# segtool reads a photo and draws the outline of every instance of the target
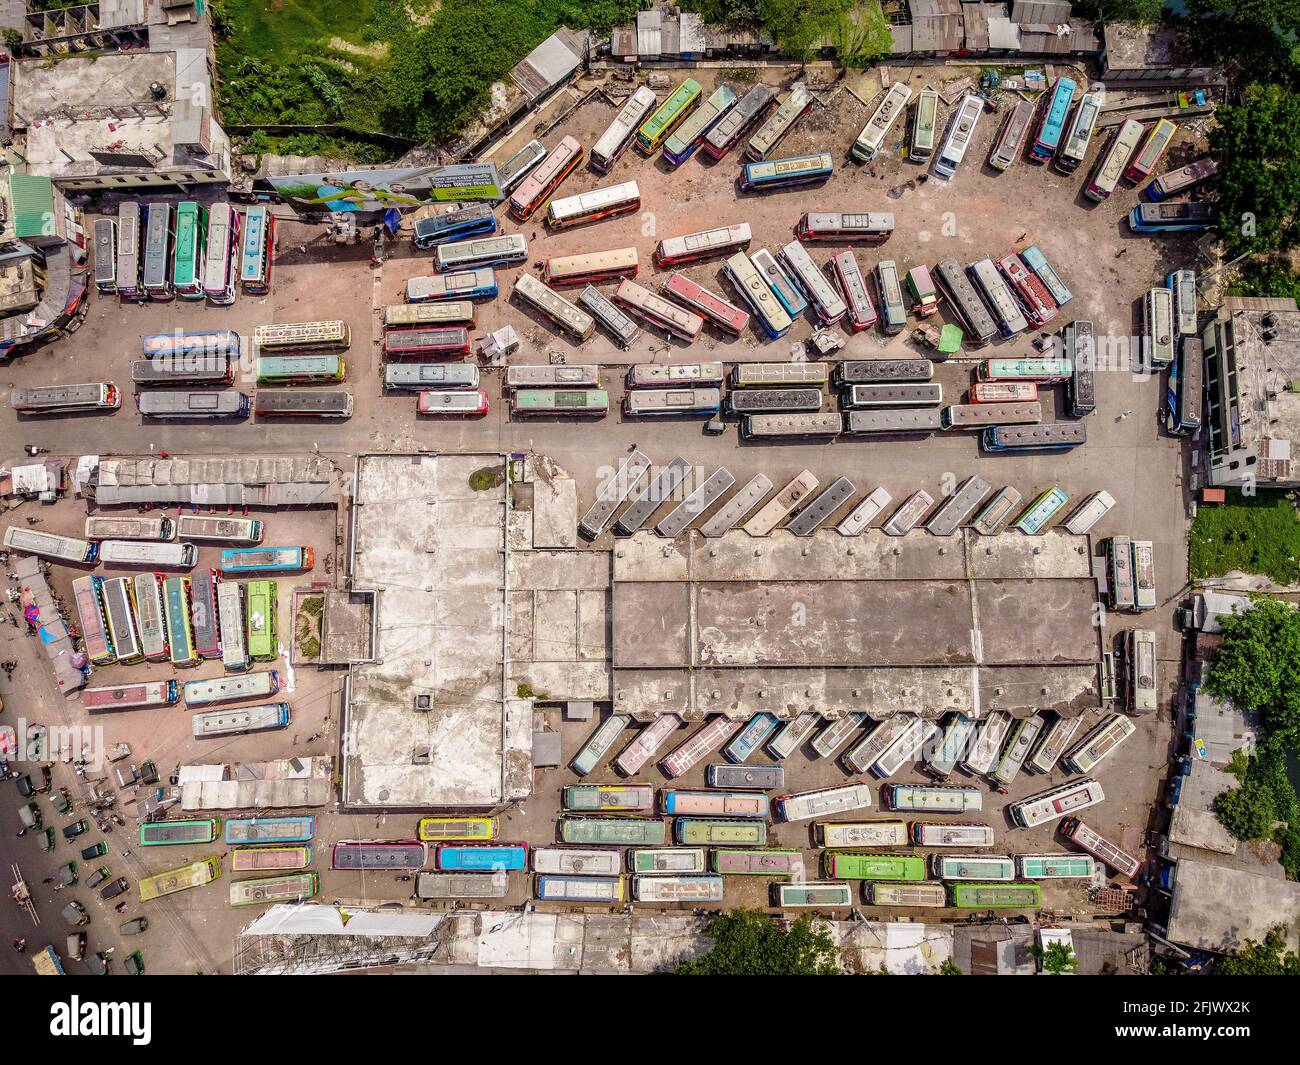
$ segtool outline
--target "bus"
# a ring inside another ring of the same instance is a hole
[[[176,534],[182,540],[237,543],[253,545],[261,543],[264,533],[264,522],[255,519],[193,515],[180,515],[176,520]]]
[[[606,903],[622,902],[624,898],[624,880],[622,876],[578,876],[538,875],[535,879],[535,898],[544,901]]]
[[[1136,726],[1128,718],[1115,713],[1090,731],[1081,741],[1062,756],[1061,763],[1068,771],[1080,773],[1090,773],[1110,753],[1136,732]]]
[[[245,643],[249,657],[257,661],[270,661],[278,658],[278,607],[276,582],[265,580],[248,581],[245,587]]]
[[[1056,317],[1058,308],[1043,282],[1029,270],[1019,256],[1012,254],[997,261],[996,265],[1017,297],[1030,325],[1041,327]]]
[[[470,338],[468,330],[460,327],[441,328],[387,329],[383,332],[382,351],[387,359],[415,358],[419,361],[445,357],[460,358],[470,353]],[[527,280],[537,284],[529,275],[521,275],[520,281]],[[287,361],[306,361],[305,357],[299,356]],[[521,286],[517,282],[516,291]]]
[[[666,876],[634,877],[633,895],[637,902],[665,903],[692,903],[721,902],[724,896],[723,878],[712,874],[699,876]]]
[[[986,825],[956,823],[952,824],[913,822],[910,827],[908,839],[917,846],[930,847],[991,847],[994,843],[994,829]]]
[[[738,336],[749,324],[749,314],[680,273],[673,272],[663,284],[662,291],[686,307],[731,335]]]
[[[195,300],[204,298],[207,229],[208,221],[206,208],[193,201],[182,201],[177,205],[175,217],[175,234],[172,265],[173,285],[176,295],[183,299]]]
[[[54,385],[25,388],[14,388],[11,393],[11,407],[20,414],[34,415],[97,410],[117,410],[121,405],[121,393],[111,381],[68,385]]]
[[[828,181],[833,172],[833,161],[830,153],[815,153],[806,155],[757,162],[745,163],[737,180],[737,188],[741,193],[766,191],[820,183]]]
[[[1175,352],[1173,305],[1173,294],[1168,287],[1158,287],[1149,290],[1143,299],[1142,310],[1143,337],[1147,364],[1153,367],[1169,366],[1173,361]]]
[[[1015,860],[1016,871],[1019,878],[1029,880],[1054,879],[1093,879],[1096,869],[1092,857],[1063,853],[1061,854],[1038,854],[1016,855]]]
[[[684,849],[675,847],[662,849],[634,849],[628,852],[628,869],[634,873],[642,876],[696,874],[705,873],[707,869],[706,852],[703,848]]]
[[[1086,429],[1082,424],[1061,422],[1037,425],[1006,425],[992,426],[984,430],[981,441],[982,447],[989,452],[1038,450],[1045,451],[1067,450],[1086,443]]]
[[[1009,286],[990,259],[984,258],[967,267],[969,276],[985,299],[993,315],[1001,336],[1008,340],[1028,328],[1028,322]]]
[[[199,660],[194,650],[190,598],[190,579],[185,577],[167,577],[163,583],[164,615],[167,638],[169,660],[174,667],[183,667],[197,665]]]
[[[953,313],[965,331],[965,339],[974,346],[984,346],[998,331],[998,327],[984,302],[977,293],[966,273],[955,259],[946,259],[939,263],[933,273],[936,283],[944,295]]]
[[[1089,777],[1082,777],[1020,801],[1011,803],[1007,808],[1013,822],[1021,827],[1031,827],[1104,801],[1105,795],[1099,783]]]
[[[646,86],[639,86],[623,105],[614,119],[593,145],[590,155],[590,165],[599,173],[607,173],[630,144],[638,128],[658,102],[653,90]]]
[[[219,822],[214,819],[191,819],[189,820],[168,820],[143,822],[139,827],[138,835],[140,846],[161,846],[214,843],[218,834]]]
[[[714,852],[711,862],[712,871],[717,874],[777,877],[792,877],[800,880],[804,879],[805,869],[802,851],[789,849],[737,849],[725,850],[719,849]]]
[[[629,390],[625,395],[622,410],[624,417],[688,415],[714,416],[721,410],[721,391],[715,388],[699,388],[695,389],[659,389]]]
[[[721,361],[689,364],[667,363],[634,363],[629,369],[626,380],[628,388],[683,387],[720,387],[725,380],[724,367]]]
[[[983,99],[968,92],[954,111],[933,164],[933,171],[941,177],[952,178],[963,159],[983,109]]]
[[[264,325],[256,328],[253,337],[254,351],[258,353],[304,351],[344,350],[350,346],[350,331],[347,323],[341,320]]]
[[[908,497],[883,525],[882,530],[887,536],[902,536],[914,529],[935,501],[925,490],[918,490]],[[885,412],[895,414],[904,412]]]
[[[149,300],[170,300],[174,294],[172,282],[171,259],[173,228],[173,217],[171,204],[164,202],[152,202],[147,205],[145,227],[143,265],[143,289]]]
[[[527,258],[528,250],[527,238],[522,234],[514,233],[440,245],[435,249],[434,266],[440,272],[463,272],[499,266],[509,266],[524,262]]]
[[[560,837],[563,842],[573,844],[601,844],[656,847],[663,846],[667,839],[667,823],[663,819],[655,818],[618,817],[609,818],[589,817],[584,818],[562,817],[560,821]]]
[[[1135,877],[1141,867],[1140,860],[1128,854],[1082,822],[1079,817],[1070,817],[1063,820],[1059,827],[1062,835],[1073,842],[1097,860],[1113,869],[1118,873],[1131,879]]]
[[[746,254],[738,252],[727,259],[724,268],[727,277],[753,313],[756,320],[769,339],[775,340],[787,333],[793,322]]]
[[[1068,517],[1062,526],[1071,534],[1082,535],[1090,531],[1107,512],[1115,506],[1115,499],[1103,489],[1088,496]]]
[[[468,301],[409,303],[386,306],[384,320],[384,328],[463,326],[474,327],[476,314],[473,303]]]
[[[1078,728],[1081,721],[1079,717],[1071,718],[1056,715],[1046,726],[1034,751],[1024,765],[1032,772],[1047,774],[1055,767],[1062,753]]]
[[[1120,126],[1107,147],[1101,154],[1090,179],[1084,187],[1084,194],[1093,202],[1103,202],[1113,193],[1119,180],[1142,137],[1143,125],[1134,119],[1126,119]]]
[[[228,671],[241,671],[247,669],[250,664],[245,635],[244,594],[241,586],[235,582],[220,582],[217,587],[217,603],[223,667]]]
[[[497,222],[490,205],[483,203],[473,203],[417,220],[413,229],[412,243],[417,250],[429,250],[440,244],[495,233],[497,229]]]
[[[346,368],[345,360],[337,354],[322,354],[320,355],[260,356],[256,358],[256,378],[259,384],[269,383],[274,384],[321,383],[340,381],[344,379]]]
[[[100,543],[99,559],[105,563],[128,566],[138,566],[143,565],[160,568],[179,569],[190,569],[198,562],[197,548],[192,544],[173,541],[105,540]]]
[[[736,415],[753,413],[795,411],[815,412],[821,409],[824,397],[819,389],[806,388],[802,389],[741,389],[731,391],[727,397],[727,410]]]
[[[781,796],[773,802],[782,822],[792,822],[810,820],[829,815],[841,814],[868,808],[872,805],[872,788],[867,784],[850,784],[841,786]],[[855,727],[859,722],[851,721]],[[840,721],[848,721],[852,719],[846,718]]]
[[[635,180],[561,199],[553,200],[548,207],[547,224],[555,230],[599,221],[635,211],[641,204],[639,188]]]
[[[550,258],[544,261],[541,280],[547,285],[556,286],[581,284],[586,285],[636,276],[639,269],[639,259],[634,246],[600,252]]]
[[[498,168],[498,188],[502,196],[508,196],[517,186],[546,156],[546,150],[541,140],[530,140]]]
[[[513,292],[520,300],[539,312],[564,332],[580,340],[587,340],[594,331],[594,319],[531,275],[522,272],[516,280]],[[464,335],[468,347],[468,334]]]
[[[775,885],[775,894],[778,908],[839,908],[852,906],[853,900],[852,889],[846,884],[817,881],[808,881],[803,883]]]
[[[120,299],[129,302],[144,302],[147,297],[142,287],[141,276],[141,213],[139,204],[133,201],[120,204],[118,209],[115,236],[117,258],[114,277],[115,291]]]
[[[881,324],[883,332],[887,335],[897,334],[906,326],[907,314],[896,263],[892,260],[881,260],[876,267],[878,293],[881,301]]]
[[[683,724],[682,718],[673,713],[664,713],[638,732],[636,736],[623,750],[613,762],[614,768],[623,776],[632,776],[653,758],[664,741]]]
[[[420,841],[437,843],[450,842],[482,842],[496,839],[499,832],[499,819],[494,816],[440,816],[421,818],[418,823],[418,837]]]
[[[1166,425],[1169,432],[1178,435],[1193,435],[1201,428],[1204,385],[1204,363],[1202,342],[1198,337],[1186,336],[1182,338],[1178,356],[1170,368],[1166,396]]]
[[[429,849],[426,843],[416,840],[346,840],[335,843],[332,849],[331,868],[337,870],[382,871],[411,871],[421,869],[427,862]],[[446,845],[438,847],[439,857],[439,868],[444,868],[441,862],[441,853]]]
[[[419,872],[416,878],[416,896],[425,900],[441,900],[465,898],[502,898],[507,895],[510,887],[509,877],[494,872],[478,873],[460,873],[446,874],[430,872]]]
[[[813,826],[815,838],[821,847],[834,848],[861,848],[905,846],[908,842],[907,824],[903,821],[892,820],[886,821],[846,822],[816,821]]]
[[[224,830],[224,840],[227,845],[240,845],[269,843],[280,844],[306,843],[313,839],[316,831],[316,818],[311,815],[296,816],[281,816],[226,819]]]
[[[1043,532],[1048,523],[1065,507],[1069,497],[1059,486],[1055,486],[1038,496],[1016,522],[1015,527],[1027,535],[1037,535]]]
[[[864,712],[851,712],[836,720],[830,720],[816,735],[809,744],[815,758],[823,758],[832,756],[868,718]],[[816,486],[816,479],[812,478],[812,486]],[[868,791],[867,806],[871,802]]]
[[[1161,118],[1151,129],[1141,147],[1125,169],[1124,176],[1127,180],[1135,184],[1150,176],[1164,154],[1177,130],[1177,124],[1166,118]]]
[[[611,785],[581,784],[564,786],[561,791],[562,809],[580,813],[603,812],[651,811],[654,807],[654,786],[641,784]]]
[[[1029,156],[1031,161],[1044,163],[1050,160],[1057,150],[1064,134],[1066,120],[1077,86],[1072,79],[1063,76],[1058,77]]]
[[[164,586],[166,576],[158,573],[141,573],[134,577],[134,598],[142,653],[147,661],[167,661],[170,651],[165,615]]]
[[[1069,412],[1075,418],[1083,417],[1095,411],[1095,340],[1093,323],[1088,320],[1076,320],[1068,325],[1064,331],[1065,353],[1072,365],[1072,372],[1067,387],[1067,400]]]
[[[209,302],[218,305],[229,305],[235,301],[237,289],[236,279],[240,244],[240,216],[230,203],[222,201],[213,204],[209,211],[206,239],[206,257],[203,270],[204,276],[203,292]]]
[[[619,735],[631,721],[630,716],[619,714],[612,715],[599,725],[571,762],[571,768],[580,776],[584,776],[591,772],[609,750]]]
[[[263,670],[236,676],[211,678],[186,682],[183,691],[185,703],[190,707],[211,706],[227,702],[258,698],[265,698],[275,695],[280,689],[279,674],[273,670]]]
[[[989,501],[975,517],[971,527],[978,533],[985,536],[992,536],[998,533],[1022,500],[1022,494],[1012,486],[1003,486]]]
[[[664,239],[659,242],[653,256],[656,266],[663,268],[693,262],[720,255],[728,255],[747,249],[752,239],[751,229],[747,221]]]
[[[117,658],[109,632],[104,610],[102,578],[89,575],[75,579],[72,583],[72,589],[81,625],[81,635],[86,655],[92,664],[99,666],[112,664]]]
[[[998,709],[988,714],[979,726],[977,736],[966,754],[958,763],[963,770],[973,775],[980,776],[987,775],[991,770],[1000,752],[1003,742],[1011,727],[1011,718],[1009,713]]]
[[[700,845],[718,847],[764,847],[767,842],[767,827],[764,821],[747,821],[727,819],[711,819],[679,817],[674,822],[674,840],[679,845]]]
[[[743,722],[718,715],[704,725],[666,755],[659,764],[665,775],[671,779],[682,776],[707,755],[717,750],[743,728]]]
[[[1043,730],[1045,723],[1041,715],[1036,714],[1015,722],[1005,747],[988,775],[991,782],[1009,787],[1018,775],[1036,741]]]
[[[1162,232],[1193,233],[1212,227],[1215,222],[1216,210],[1213,204],[1201,201],[1191,202],[1176,202],[1144,203],[1136,206],[1129,212],[1129,227],[1133,232],[1142,233]]]
[[[1059,171],[1066,174],[1073,173],[1085,158],[1091,142],[1101,110],[1105,102],[1105,85],[1098,82],[1090,85],[1088,91],[1082,96],[1054,164]]]
[[[981,381],[1028,381],[1038,383],[1052,383],[1068,379],[1072,371],[1070,360],[1061,358],[993,358],[982,361],[977,368],[977,378]]]
[[[898,359],[875,359],[859,361],[837,362],[834,373],[835,384],[843,388],[864,384],[924,383],[931,381],[934,373],[934,365],[929,359],[915,358]]]
[[[204,359],[210,358],[236,362],[241,357],[241,340],[239,334],[230,329],[214,329],[189,332],[178,331],[145,335],[142,339],[142,354],[148,360],[182,368],[187,368]]]
[[[922,856],[908,855],[860,853],[828,851],[823,856],[825,875],[837,879],[848,879],[917,882],[926,880],[925,860]]]
[[[253,412],[260,417],[289,417],[350,418],[353,412],[353,398],[350,393],[339,391],[295,391],[273,392],[258,390]]]
[[[723,158],[752,128],[766,113],[776,98],[770,88],[760,82],[752,86],[739,101],[703,138],[703,149],[715,160]]]
[[[771,479],[762,474],[756,474],[736,492],[704,522],[698,527],[701,534],[707,538],[714,538],[722,536],[735,527],[752,512],[774,487]],[[774,517],[772,525],[779,519]],[[784,510],[780,516],[784,516]]]
[[[200,384],[214,384],[225,386],[233,384],[235,364],[223,356],[163,357],[132,361],[131,367],[132,383],[140,387]]]
[[[688,78],[677,87],[640,127],[636,134],[636,148],[646,156],[653,155],[663,143],[699,104],[703,93],[702,87],[693,79]]]
[[[1012,881],[1016,879],[1016,864],[1010,856],[982,855],[943,855],[938,854],[930,856],[931,874],[939,880],[965,880],[973,877],[988,881]]]
[[[1130,537],[1118,535],[1106,540],[1108,604],[1111,610],[1134,610],[1136,601],[1136,584],[1133,567],[1132,543]]]
[[[942,884],[925,881],[917,883],[897,883],[863,882],[864,897],[869,898],[871,906],[900,906],[930,908],[940,908],[947,905],[947,895]]]
[[[741,763],[717,763],[708,765],[706,772],[706,784],[712,788],[745,788],[767,790],[779,789],[784,786],[785,770],[781,765],[759,765],[755,766]]]
[[[800,117],[812,107],[814,99],[802,81],[795,81],[785,99],[750,139],[746,149],[746,158],[756,162],[765,160],[783,138],[789,133]]]
[[[913,115],[909,151],[910,162],[926,163],[933,154],[938,124],[937,118],[939,97],[937,91],[930,89],[923,89],[918,95]]]
[[[847,307],[849,325],[851,332],[858,332],[869,328],[877,322],[877,315],[869,293],[865,279],[852,251],[847,250],[832,257],[831,265],[838,289]]]
[[[1166,173],[1148,185],[1145,191],[1150,200],[1158,202],[1191,188],[1203,181],[1213,177],[1218,173],[1218,163],[1210,157],[1203,157],[1188,165]]]
[[[843,756],[844,767],[854,773],[865,773],[874,770],[879,759],[910,731],[912,725],[921,720],[912,714],[900,713],[874,726],[857,744],[848,749]]]
[[[1022,261],[1046,287],[1049,294],[1058,307],[1062,307],[1072,299],[1072,293],[1065,285],[1055,270],[1038,247],[1032,245],[1025,248],[1020,254]]]
[[[949,813],[958,814],[978,812],[982,809],[982,793],[978,788],[949,785],[919,785],[887,784],[882,787],[882,801],[888,810],[899,812],[934,813]]]
[[[806,298],[813,306],[822,325],[827,326],[840,321],[847,312],[847,306],[805,249],[797,240],[778,249],[778,260],[787,267],[791,278]]]
[[[95,221],[93,229],[94,241],[94,278],[97,290],[102,293],[109,294],[116,292],[117,286],[116,282],[118,262],[117,235],[117,222],[110,218],[100,218]]]
[[[175,538],[175,522],[165,517],[152,518],[120,516],[122,517],[87,517],[85,524],[85,534],[88,539],[142,540],[169,541]]]
[[[420,390],[430,388],[455,389],[478,389],[480,382],[480,375],[477,367],[469,363],[424,363],[388,362],[384,369],[384,388],[394,390]],[[566,369],[566,367],[545,367],[545,369]],[[512,367],[506,373],[511,373],[516,368]]]
[[[599,386],[599,365],[512,365],[507,368],[503,386],[508,390],[531,388],[593,388]]]
[[[575,170],[583,157],[584,147],[573,137],[565,136],[517,187],[508,199],[508,208],[512,216],[520,222],[526,221],[549,197],[564,179]],[[464,261],[459,264],[462,268],[470,266],[487,265],[487,261],[479,262]],[[440,253],[438,270],[446,269],[441,263]]]
[[[989,909],[1037,909],[1041,904],[1041,888],[1035,883],[994,883],[988,884],[950,881],[948,885],[951,905],[958,908]]]
[[[576,302],[584,310],[591,315],[595,322],[602,326],[622,349],[628,349],[640,334],[639,328],[633,319],[624,313],[598,289],[588,284],[579,295]]]
[[[306,869],[313,861],[313,847],[309,845],[302,846],[235,848],[231,851],[231,872],[259,872],[267,870],[297,870]]]
[[[303,817],[266,817],[230,818],[226,820],[225,839],[227,845],[266,843],[282,844],[289,843],[309,843],[316,834],[316,818],[304,813]]]
[[[855,506],[835,528],[843,536],[859,536],[870,526],[892,500],[892,496],[882,487],[877,487]]]
[[[944,408],[941,414],[941,427],[945,430],[959,430],[982,429],[988,426],[999,425],[1037,424],[1041,422],[1042,412],[1041,403],[1035,402],[984,402],[950,405]],[[996,382],[981,382],[981,384],[1000,384]],[[1028,384],[1029,388],[1036,388],[1034,384]]]
[[[520,389],[511,394],[511,412],[516,417],[533,416],[562,415],[603,417],[609,410],[609,397],[607,391],[596,389]]]
[[[269,292],[273,261],[276,223],[268,205],[258,204],[249,207],[245,214],[240,271],[240,280],[244,293],[250,295],[264,295]]]
[[[773,414],[750,414],[742,417],[739,433],[743,439],[752,440],[794,438],[835,438],[843,431],[843,417],[838,413]]]
[[[695,151],[709,131],[726,115],[735,104],[737,99],[734,91],[725,84],[715,89],[708,99],[698,106],[665,141],[663,147],[663,157],[669,168],[675,168],[685,162]]]
[[[278,903],[301,902],[316,895],[319,890],[319,874],[313,870],[284,875],[242,880],[230,883],[229,900],[232,907]]]
[[[469,301],[495,298],[498,294],[498,287],[493,269],[489,267],[480,267],[474,269],[454,271],[432,276],[419,276],[409,279],[406,284],[405,298],[408,303],[415,304],[450,300],[457,301]]]
[[[848,386],[842,393],[842,406],[855,408],[937,406],[943,401],[942,386],[938,384],[921,383],[881,384],[857,384]]]
[[[962,713],[954,713],[950,717],[938,741],[930,746],[923,755],[921,767],[924,772],[940,780],[946,779],[952,772],[956,765],[967,753],[976,732],[976,721]]]
[[[630,280],[623,280],[614,293],[614,301],[648,324],[688,343],[696,339],[703,329],[704,321],[699,315],[671,303]]]
[[[138,885],[139,900],[143,902],[184,890],[201,886],[211,882],[220,876],[220,858],[216,856],[207,856],[179,868],[140,878]]]
[[[197,713],[191,717],[192,732],[193,738],[198,739],[236,735],[286,728],[291,720],[290,704],[280,702]]]
[[[773,293],[782,307],[792,320],[797,319],[809,306],[797,287],[767,249],[760,249],[750,255],[750,260]]]
[[[995,140],[988,159],[989,165],[1000,171],[1006,171],[1020,155],[1035,109],[1033,102],[1020,98],[1011,110],[1006,114]]]
[[[765,794],[751,792],[707,791],[692,791],[665,789],[661,793],[661,807],[664,814],[671,816],[688,816],[750,818],[768,818],[771,803]]]
[[[93,713],[138,708],[174,705],[177,701],[178,685],[174,679],[165,681],[142,682],[116,687],[88,687],[82,690],[82,705],[89,712]]]
[[[315,553],[312,547],[293,546],[261,547],[226,549],[221,552],[220,568],[223,575],[239,575],[310,570],[314,567]]]
[[[1166,279],[1166,286],[1171,292],[1178,333],[1181,337],[1197,337],[1197,291],[1195,270],[1185,269],[1170,273]]]
[[[934,515],[927,522],[925,527],[932,535],[945,536],[953,535],[967,520],[992,489],[991,484],[978,475],[972,475],[962,481]]]
[[[911,88],[900,82],[894,82],[850,148],[850,156],[860,162],[870,162],[879,152],[893,125],[904,112],[912,94]]]
[[[108,634],[117,662],[124,664],[133,664],[144,660],[134,609],[131,577],[116,577],[103,580],[101,587],[101,599],[108,628]]]
[[[888,778],[901,770],[938,732],[938,727],[932,720],[917,719],[912,721],[902,733],[876,761],[870,768],[872,774],[879,777]]]

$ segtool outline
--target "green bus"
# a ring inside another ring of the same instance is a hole
[[[210,843],[216,840],[219,824],[215,819],[196,819],[194,820],[168,820],[142,823],[139,829],[139,841],[141,846],[159,846]]]
[[[593,818],[567,817],[560,820],[560,835],[563,842],[577,844],[612,844],[642,846],[663,846],[667,838],[667,826],[665,820],[657,819],[624,817],[612,818]]]
[[[168,577],[164,582],[164,611],[168,640],[169,659],[172,665],[178,667],[195,665],[199,660],[194,648],[191,605],[191,583],[188,577]]]
[[[175,294],[183,299],[200,300],[204,298],[204,271],[208,217],[206,208],[193,201],[183,201],[177,205],[172,275]]]
[[[274,356],[259,356],[256,361],[256,374],[258,383],[323,383],[344,381],[346,366],[345,361],[341,355],[318,354],[314,355]]]
[[[604,416],[609,410],[608,391],[596,389],[519,389],[511,394],[511,406],[513,414],[517,416],[542,415],[581,415]]]
[[[245,605],[245,621],[247,652],[254,660],[269,661],[278,658],[278,606],[276,581],[256,580],[246,584]]]
[[[948,886],[952,906],[960,908],[991,909],[1037,909],[1041,903],[1041,892],[1038,884],[1012,883],[984,883],[950,882]]]
[[[663,142],[698,105],[703,95],[702,87],[693,79],[687,79],[675,89],[659,108],[648,118],[638,131],[636,137],[637,148],[644,154],[651,155],[660,147]]]
[[[675,823],[675,838],[678,845],[761,847],[767,844],[767,827],[766,822],[691,818],[678,818]]]
[[[840,852],[827,851],[824,858],[824,865],[827,876],[833,879],[856,879],[917,882],[926,880],[926,864],[923,856]]]

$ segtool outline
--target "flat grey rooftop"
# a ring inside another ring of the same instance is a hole
[[[1300,883],[1284,880],[1279,866],[1275,876],[1267,876],[1183,857],[1177,864],[1175,885],[1168,923],[1168,939],[1178,944],[1218,952],[1231,952],[1240,949],[1247,938],[1262,942],[1270,929],[1279,924],[1283,926],[1288,949],[1295,950],[1300,943]]]

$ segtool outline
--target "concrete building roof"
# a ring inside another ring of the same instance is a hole
[[[99,461],[84,491],[103,506],[147,502],[185,503],[223,507],[312,506],[337,506],[340,498],[340,486],[331,462],[321,455],[240,457],[106,458]]]
[[[1209,671],[1209,664],[1202,664],[1200,683],[1195,696],[1196,717],[1194,740],[1205,747],[1209,765],[1223,766],[1228,764],[1234,752],[1243,748],[1253,751],[1260,724],[1254,714],[1248,714],[1232,705],[1218,700],[1204,687]],[[1236,786],[1236,781],[1230,778],[1224,786]]]
[[[1262,941],[1273,926],[1283,925],[1287,947],[1293,951],[1300,947],[1300,883],[1270,876],[1184,857],[1177,863],[1172,900],[1167,927],[1169,940],[1182,946],[1222,953],[1236,952],[1243,947],[1246,939]]]

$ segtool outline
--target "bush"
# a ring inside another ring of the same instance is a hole
[[[676,975],[833,975],[839,972],[837,951],[829,932],[823,927],[815,925],[809,915],[802,915],[787,928],[759,910],[739,910],[713,917],[706,933],[714,945],[708,953],[692,961],[683,963],[674,970]]]

